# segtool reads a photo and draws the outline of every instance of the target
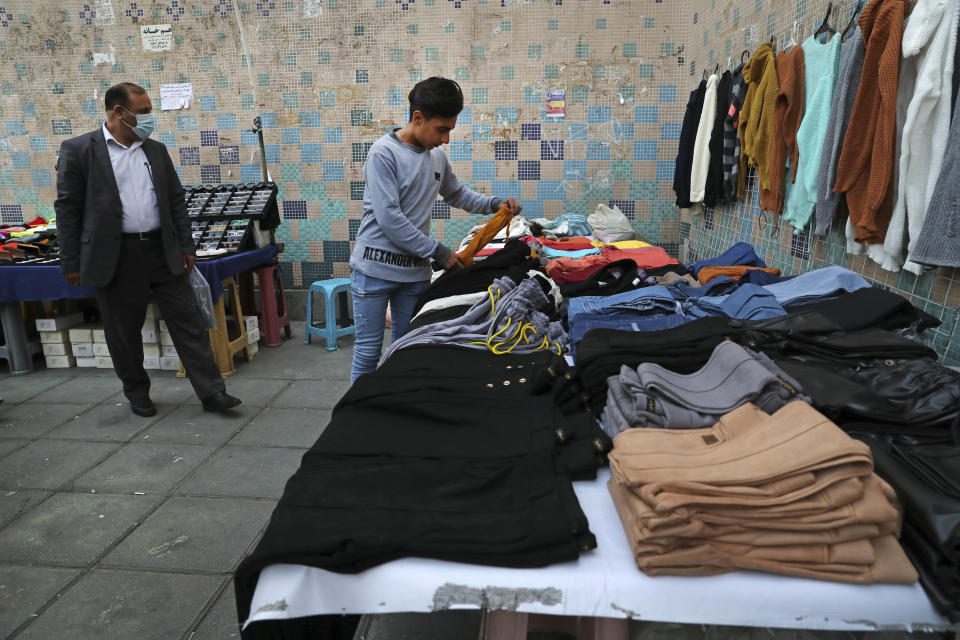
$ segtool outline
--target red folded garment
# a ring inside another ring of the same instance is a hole
[[[631,259],[635,261],[639,268],[646,269],[674,264],[679,264],[678,260],[669,256],[663,248],[654,246],[635,249],[621,249],[611,246],[604,246],[600,248],[602,255],[606,257],[610,261],[626,259]]]
[[[572,268],[561,266],[551,271],[548,264],[548,270],[553,280],[558,284],[566,284],[584,281],[603,268],[610,262],[604,258],[603,262],[595,262],[581,268]]]
[[[541,245],[553,249],[571,251],[594,248],[593,241],[586,237],[581,236],[557,239],[548,239],[542,236],[538,240]]]

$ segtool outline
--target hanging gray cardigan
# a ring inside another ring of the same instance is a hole
[[[917,263],[934,266],[960,267],[960,94],[956,102],[944,161],[912,259]]]

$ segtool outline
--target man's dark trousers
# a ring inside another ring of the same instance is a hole
[[[96,288],[96,295],[102,318],[107,345],[117,374],[122,381],[124,393],[128,399],[146,399],[149,393],[150,379],[143,367],[143,346],[141,332],[151,294],[157,303],[191,384],[201,399],[225,391],[225,385],[211,350],[207,329],[203,327],[202,318],[187,274],[173,275],[165,259],[162,241],[158,234],[146,239],[124,237],[121,241],[119,259],[113,279],[105,286]]]

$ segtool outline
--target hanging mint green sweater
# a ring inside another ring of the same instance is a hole
[[[805,107],[804,115],[797,133],[797,144],[799,155],[795,184],[788,184],[783,217],[791,223],[798,233],[807,225],[814,211],[817,199],[819,167],[835,89],[838,69],[840,36],[833,36],[828,43],[822,44],[812,37],[802,43],[805,64],[804,81]]]

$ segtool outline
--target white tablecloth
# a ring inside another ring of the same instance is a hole
[[[746,572],[707,577],[646,576],[637,569],[621,524],[605,485],[610,470],[600,469],[598,480],[574,483],[579,501],[597,538],[598,548],[573,561],[538,569],[508,569],[415,558],[400,559],[351,576],[299,565],[271,565],[261,573],[247,622],[322,614],[359,613],[427,612],[448,609],[513,609],[523,612],[581,616],[626,617],[645,620],[793,628],[862,630],[948,628],[948,622],[936,613],[920,586],[878,584],[862,586]]]

